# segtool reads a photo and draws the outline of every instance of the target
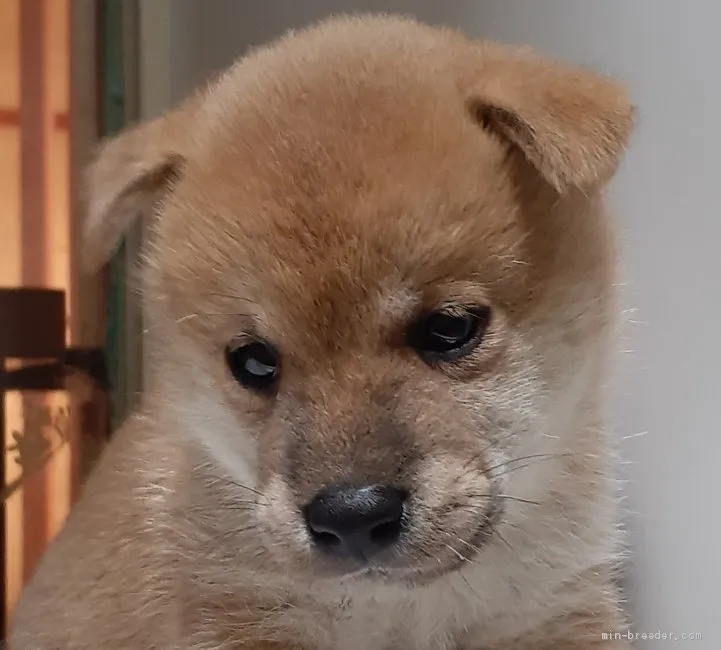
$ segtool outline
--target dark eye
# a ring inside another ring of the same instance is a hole
[[[430,361],[440,360],[445,361],[452,361],[468,354],[478,345],[490,321],[490,310],[486,307],[471,308],[461,307],[453,307],[428,314],[413,325],[408,333],[409,344],[424,358]]]
[[[255,341],[245,345],[237,346],[229,345],[226,349],[225,354],[227,366],[237,382],[244,387],[260,392],[268,392],[274,389],[279,373],[279,360],[277,351],[269,344],[259,341]]]

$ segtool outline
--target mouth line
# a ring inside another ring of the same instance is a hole
[[[437,567],[419,566],[394,567],[376,563],[371,559],[352,567],[347,567],[341,575],[336,575],[335,580],[381,580],[389,584],[404,584],[409,587],[426,585],[447,575],[454,573],[475,560],[492,539],[503,514],[503,505],[496,502],[491,506],[486,514],[482,523],[467,540],[462,541],[463,550],[449,545],[448,550],[453,556],[450,560]]]

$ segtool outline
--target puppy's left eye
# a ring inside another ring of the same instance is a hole
[[[475,308],[455,307],[448,309],[432,312],[421,319],[412,326],[408,333],[408,342],[423,358],[429,361],[452,361],[468,354],[479,344],[490,321],[490,310],[486,307]]]
[[[274,347],[267,343],[260,341],[255,341],[242,346],[231,345],[227,346],[225,352],[226,363],[235,380],[243,387],[260,392],[268,392],[273,390],[277,381],[279,373],[279,359],[278,354]]]

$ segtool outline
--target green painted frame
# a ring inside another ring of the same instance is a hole
[[[132,275],[140,244],[140,229],[136,228],[125,237],[109,263],[106,332],[106,353],[111,390],[110,411],[111,430],[117,429],[136,402],[142,386],[142,319],[139,307],[139,299],[134,295]],[[102,60],[100,86],[101,136],[108,137],[116,134],[138,118],[138,62],[137,51],[138,25],[138,9],[136,0],[100,0],[100,39]]]

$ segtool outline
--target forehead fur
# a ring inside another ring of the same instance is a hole
[[[224,300],[226,309],[245,311],[266,326],[290,330],[312,314],[314,322],[304,324],[317,333],[339,331],[339,319],[352,322],[388,309],[456,301],[474,303],[491,301],[513,314],[532,308],[537,286],[547,286],[548,274],[573,271],[574,260],[558,248],[580,237],[594,237],[596,262],[603,262],[604,228],[577,212],[593,212],[591,199],[572,194],[562,199],[525,160],[494,134],[484,130],[468,109],[469,86],[483,84],[483,61],[499,55],[491,46],[476,46],[455,33],[394,19],[373,20],[345,19],[285,38],[272,47],[261,49],[231,68],[185,111],[182,174],[167,199],[157,228],[154,258],[164,290],[180,305],[176,309],[217,311]],[[589,258],[575,265],[596,274],[604,268]]]

